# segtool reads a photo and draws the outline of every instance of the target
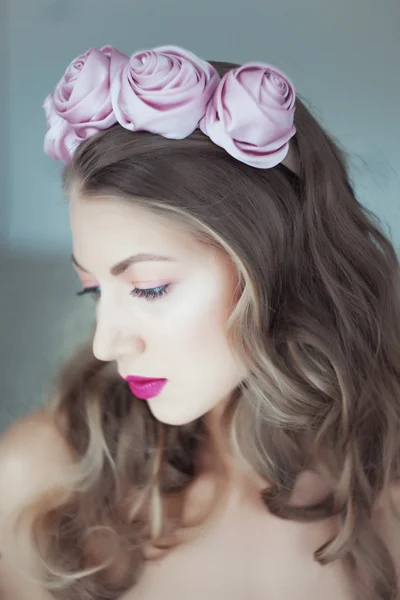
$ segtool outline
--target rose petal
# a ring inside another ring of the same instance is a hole
[[[74,130],[69,123],[60,117],[57,117],[52,126],[46,133],[44,143],[44,150],[46,154],[55,159],[68,163],[71,159],[74,152],[81,141]]]

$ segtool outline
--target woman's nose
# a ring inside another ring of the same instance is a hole
[[[117,331],[115,327],[111,327],[110,324],[106,325],[98,320],[96,326],[92,348],[94,356],[99,360],[104,361],[113,361],[116,357],[116,351]]]
[[[121,311],[114,308],[102,306],[98,305],[96,328],[92,348],[94,356],[101,361],[110,362],[126,355],[143,351],[144,345],[137,333],[133,331],[129,324],[130,319],[124,317]]]

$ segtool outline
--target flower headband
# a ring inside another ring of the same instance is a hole
[[[297,133],[294,125],[295,93],[293,84],[280,70],[262,62],[250,62],[229,71],[221,78],[213,66],[185,49],[175,46],[164,46],[136,52],[130,58],[109,45],[100,49],[92,48],[72,61],[54,90],[43,103],[48,125],[43,151],[51,157],[68,163],[81,142],[118,122],[123,127],[134,132],[144,130],[172,139],[186,138],[197,128],[236,159],[256,168],[270,168],[282,163],[296,172],[296,162],[293,148],[289,148],[289,140]]]

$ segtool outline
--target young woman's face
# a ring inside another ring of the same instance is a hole
[[[153,415],[162,422],[174,425],[187,423],[203,415],[227,399],[246,375],[246,371],[228,343],[226,328],[229,315],[235,303],[237,280],[236,272],[229,258],[214,248],[199,243],[181,229],[138,206],[111,199],[85,199],[73,197],[70,203],[70,218],[73,242],[73,256],[81,267],[75,266],[84,288],[95,288],[97,324],[93,347],[94,354],[99,360],[116,362],[119,374],[125,378],[129,375],[168,380],[158,395],[146,400]],[[129,263],[130,258],[138,255],[145,259]],[[150,260],[148,255],[163,257]]]

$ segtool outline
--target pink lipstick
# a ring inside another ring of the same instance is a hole
[[[165,386],[168,380],[166,379],[155,379],[143,377],[131,376],[124,377],[133,393],[136,397],[146,400],[156,396],[160,393]]]

